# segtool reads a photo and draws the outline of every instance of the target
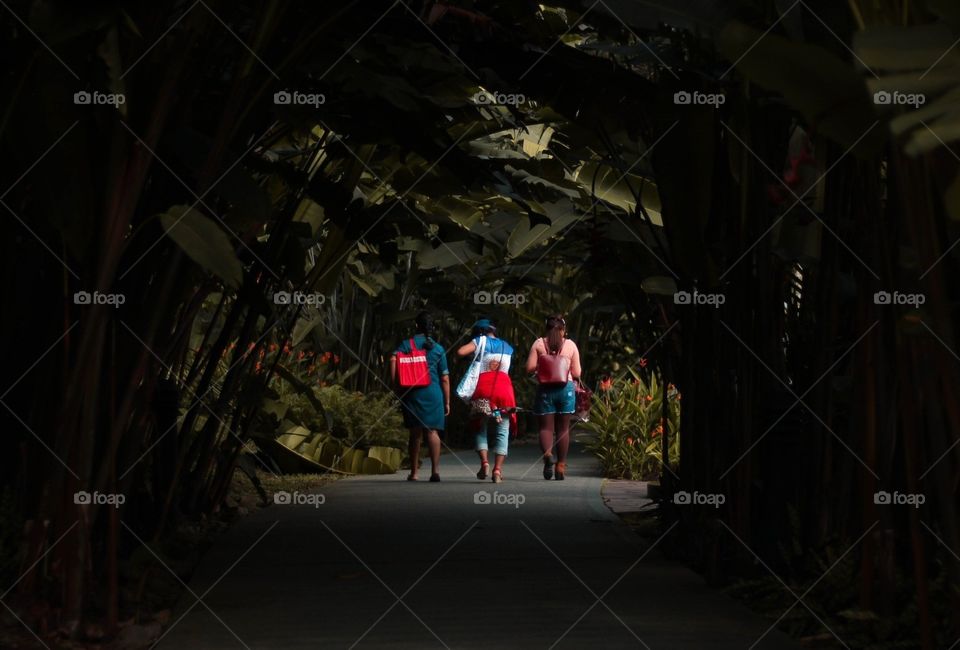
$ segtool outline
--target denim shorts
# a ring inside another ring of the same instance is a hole
[[[565,384],[539,386],[535,398],[534,411],[536,415],[557,414],[574,414],[576,405],[574,381],[569,381]]]

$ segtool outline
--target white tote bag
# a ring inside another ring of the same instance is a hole
[[[473,359],[467,371],[461,380],[456,390],[457,395],[465,402],[469,402],[475,392],[479,376],[481,372],[482,360],[487,340],[487,336],[481,336]]]

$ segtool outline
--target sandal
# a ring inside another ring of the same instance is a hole
[[[435,473],[430,476],[429,482],[440,482],[440,475]]]
[[[485,461],[481,463],[481,468],[476,475],[479,480],[485,480],[487,477],[487,471],[489,466],[489,462]]]
[[[565,476],[566,464],[565,462],[558,462],[556,465],[556,480],[564,480]]]
[[[492,477],[492,483],[501,483],[503,479],[502,478],[502,471],[498,468],[493,470]]]
[[[553,478],[553,463],[551,457],[547,457],[544,459],[543,478],[549,480]]]

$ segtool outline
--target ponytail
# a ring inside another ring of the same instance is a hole
[[[422,311],[416,315],[415,323],[417,332],[423,334],[425,337],[424,349],[429,350],[433,348],[435,344],[433,337],[435,330],[435,323],[430,313],[426,311]]]
[[[547,340],[547,348],[549,353],[554,354],[558,353],[562,346],[564,340],[565,322],[561,315],[551,315],[546,319],[545,326],[545,337]]]

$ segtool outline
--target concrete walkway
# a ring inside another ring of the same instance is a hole
[[[566,482],[542,480],[535,445],[514,447],[501,485],[477,481],[474,453],[443,456],[442,483],[406,482],[404,474],[346,479],[326,488],[323,505],[274,505],[239,521],[211,550],[189,587],[203,602],[186,593],[158,647],[169,650],[367,648],[617,648],[745,650],[767,631],[769,624],[717,590],[707,588],[700,577],[683,566],[666,561],[655,548],[644,556],[643,542],[605,507],[600,495],[601,480],[594,460],[580,450],[572,456]],[[789,650],[800,645],[773,630],[753,647]],[[429,477],[429,463],[425,464],[421,476]]]

